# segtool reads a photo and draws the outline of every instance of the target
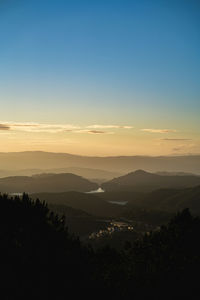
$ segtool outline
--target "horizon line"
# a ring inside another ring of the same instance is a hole
[[[32,150],[29,150],[25,151],[7,151],[9,152],[0,151],[0,154],[10,154],[29,153],[38,153],[57,154],[62,154],[74,156],[94,158],[102,158],[125,157],[150,157],[154,158],[163,157],[177,157],[194,156],[200,156],[200,153],[193,153],[177,154],[159,155],[135,155],[137,154],[129,155],[103,155],[105,156],[99,155],[88,155],[74,154],[66,152],[56,152],[50,151],[36,150],[30,151]]]

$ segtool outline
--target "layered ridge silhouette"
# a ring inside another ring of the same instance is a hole
[[[37,151],[29,151],[27,152],[22,152],[0,153],[0,165],[2,170],[40,169],[44,169],[76,167],[81,168],[101,169],[114,172],[121,172],[126,173],[141,169],[147,170],[151,172],[164,171],[174,171],[195,173],[200,174],[200,155],[168,156],[130,156],[96,157],[76,155],[65,153],[56,153]]]
[[[27,176],[18,176],[12,177],[0,178],[0,191],[8,193],[20,193],[25,192],[29,193],[44,192],[60,192],[73,191],[88,192],[94,190],[98,188],[97,184],[86,179],[80,176],[75,175],[70,173],[62,174],[41,174],[29,177]]]
[[[162,188],[179,188],[190,187],[200,185],[200,176],[190,175],[179,176],[175,175],[174,176],[168,175],[167,176],[150,173],[142,170],[138,170],[136,171],[113,179],[109,181],[102,184],[102,187],[107,191],[147,191],[147,192]]]

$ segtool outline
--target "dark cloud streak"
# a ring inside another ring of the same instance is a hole
[[[86,132],[93,134],[103,134],[108,132],[105,131],[93,130],[89,130]]]
[[[10,126],[2,124],[0,124],[0,130],[4,130],[4,131],[12,129],[10,127]]]

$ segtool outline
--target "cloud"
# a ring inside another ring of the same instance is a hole
[[[89,130],[88,133],[95,134],[105,134],[106,132],[105,131],[93,130]]]
[[[0,124],[0,130],[4,131],[9,130],[10,130],[10,126],[4,124]]]
[[[63,132],[67,130],[73,130],[78,129],[81,127],[70,124],[52,124],[38,123],[26,122],[22,123],[18,122],[1,122],[0,126],[0,130],[4,130],[9,129],[13,131],[33,132],[39,132],[54,133]]]
[[[176,130],[166,129],[156,129],[149,128],[145,129],[141,129],[141,131],[152,133],[159,133],[163,134],[167,133],[171,133],[178,132]]]
[[[78,133],[99,134],[113,134],[114,132],[107,131],[107,129],[127,129],[134,128],[131,126],[123,125],[99,125],[79,126],[71,124],[50,124],[46,123],[26,122],[0,122],[0,130],[4,130],[19,131],[24,132],[41,133],[39,132],[52,133],[67,132]]]
[[[12,124],[13,123],[9,124],[9,126],[14,127],[38,127],[42,124],[32,123],[14,123]]]
[[[98,130],[76,130],[73,132],[77,133],[81,133],[96,134],[113,134],[113,132]]]
[[[165,141],[190,141],[193,139],[185,138],[165,138],[161,140]]]
[[[132,126],[122,125],[98,125],[94,124],[96,125],[91,125],[87,126],[87,128],[96,129],[130,129],[134,128]]]

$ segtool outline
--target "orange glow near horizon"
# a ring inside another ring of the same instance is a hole
[[[195,154],[200,153],[200,143],[195,135],[189,137],[184,133],[182,133],[175,129],[157,128],[136,128],[131,125],[87,125],[83,126],[63,124],[30,123],[8,122],[0,122],[0,137],[1,141],[0,152],[40,151],[69,153],[81,155],[96,156],[140,155],[150,155],[154,156],[159,155]]]

